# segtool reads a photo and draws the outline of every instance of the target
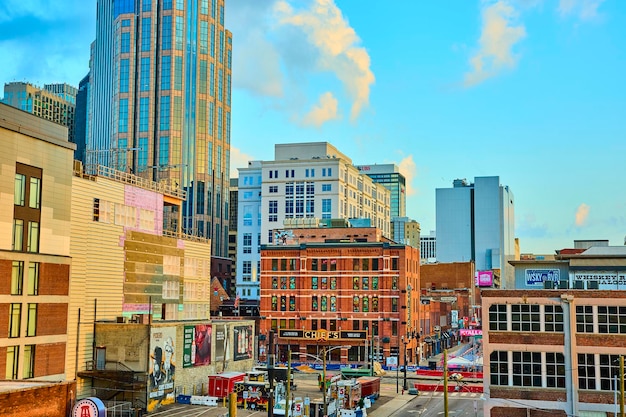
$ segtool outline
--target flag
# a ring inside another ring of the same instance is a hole
[[[237,295],[234,302],[234,307],[238,309],[239,303],[240,298],[238,294]]]

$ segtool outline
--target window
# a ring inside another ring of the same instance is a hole
[[[149,104],[149,97],[140,97],[139,116],[139,132],[148,132],[149,114],[150,109]]]
[[[162,37],[162,41],[161,46],[163,51],[171,50],[172,40],[172,15],[167,15],[163,16],[162,23],[162,32],[161,30]]]
[[[337,288],[337,277],[331,277],[330,280],[330,289],[332,290],[336,290]]]
[[[278,205],[278,201],[276,200],[272,200],[270,201],[269,202],[269,216],[268,220],[271,222],[277,222]]]
[[[276,295],[272,295],[271,298],[271,310],[274,311],[278,311],[278,304],[277,306],[278,301],[276,300],[278,300]]]
[[[13,227],[13,231],[12,250],[21,251],[23,250],[23,232],[24,234],[23,225],[24,221],[21,219],[14,219]]]
[[[399,270],[399,259],[397,258],[392,258],[392,265],[391,269],[395,271]]]
[[[161,131],[169,130],[170,126],[170,96],[162,96],[160,104],[160,112],[159,116],[160,120],[160,125],[159,127]]]
[[[337,297],[335,296],[331,296],[330,299],[330,311],[332,312],[336,312],[337,310]],[[336,323],[334,320],[331,323],[331,328],[333,323],[334,324],[336,325]]]
[[[322,184],[322,191],[325,192],[330,192],[331,190],[331,184]]]
[[[272,271],[277,271],[278,269],[278,259],[272,259]]]
[[[563,311],[561,306],[555,305],[545,305],[544,308],[545,332],[563,332]]]
[[[369,278],[367,277],[363,277],[362,280],[362,290],[369,290]]]
[[[32,263],[32,261],[29,265],[28,284],[28,295],[38,295],[39,279],[39,263]]]
[[[620,306],[597,306],[598,311],[597,315],[598,323],[598,332],[601,333],[626,334],[626,307]]]
[[[21,308],[22,306],[19,302],[10,304],[9,329],[9,338],[16,338],[20,336],[21,314]]]
[[[243,261],[242,269],[242,273],[245,274],[251,274],[252,271],[251,266],[251,261]]]
[[[19,346],[7,346],[6,363],[6,374],[5,372],[6,379],[11,380],[18,379],[19,352]]]
[[[372,312],[377,312],[379,311],[379,307],[378,306],[379,300],[377,296],[373,296],[375,297],[372,297]]]
[[[541,352],[512,352],[513,356],[513,386],[534,387],[542,387],[541,366]]]
[[[39,223],[34,221],[29,221],[28,224],[27,252],[39,252]]]
[[[596,379],[595,358],[595,354],[578,354],[578,366],[579,388],[585,390],[596,390]]]
[[[506,386],[509,385],[508,370],[508,352],[504,351],[493,351],[490,355],[490,370],[491,384],[494,385]]]
[[[593,333],[593,310],[592,306],[576,306],[576,331],[580,333]]]
[[[322,296],[321,299],[321,311],[327,311],[327,296]]]
[[[318,289],[318,277],[312,277],[311,285],[311,289],[316,290]]]
[[[269,186],[269,193],[278,193],[278,186]]]
[[[318,271],[318,259],[312,259],[311,262],[311,270],[316,271]]]
[[[360,278],[358,277],[353,277],[353,290],[359,290],[360,288]]]
[[[296,283],[296,278],[294,277],[289,277],[289,289],[291,289],[292,290],[297,288]]]
[[[398,278],[399,277],[395,276],[393,277],[392,278],[391,289],[394,290],[398,290]]]
[[[123,53],[129,53],[130,51],[130,32],[122,32],[121,35],[121,48],[120,52]]]
[[[205,54],[209,53],[208,52],[208,22],[206,21],[201,21],[200,24],[200,53]]]
[[[318,296],[313,296],[312,299],[312,311],[318,311]]]
[[[329,289],[328,288],[328,281],[327,277],[321,277],[321,280],[320,289],[325,290]]]
[[[252,234],[250,233],[244,233],[243,236],[243,253],[245,254],[249,254],[253,252],[251,252],[252,238]]]
[[[546,352],[546,368],[547,378],[546,382],[548,388],[565,388],[565,369],[564,356],[562,353]]]
[[[142,18],[141,41],[141,51],[150,51],[151,37],[151,18]]]
[[[377,290],[379,289],[378,282],[378,277],[372,277],[372,290]]]
[[[512,331],[535,332],[540,332],[540,305],[517,304],[519,305],[511,305],[511,325]]]
[[[398,312],[398,300],[397,298],[393,298],[391,299],[392,307],[392,312]]]
[[[12,261],[12,268],[11,291],[11,295],[22,295],[23,289],[24,265],[24,261]]]
[[[364,296],[362,300],[362,311],[365,312],[369,312],[369,298],[368,296]]]
[[[615,387],[614,386],[613,382],[616,375],[619,377],[619,355],[612,355],[600,354],[599,357],[600,388],[600,390],[607,391],[613,391]]]
[[[281,296],[281,304],[280,311],[286,311],[286,296],[282,295],[284,296]]]
[[[37,314],[37,303],[29,303],[28,306],[27,321],[26,336],[30,337],[32,336],[36,336]]]
[[[295,311],[296,309],[296,305],[295,296],[290,296],[289,299],[289,311]]]
[[[26,176],[23,174],[16,173],[15,177],[14,192],[14,205],[21,206],[25,206],[26,186]]]
[[[331,219],[332,207],[331,199],[322,199],[322,218],[325,219]]]
[[[498,304],[489,306],[489,330],[498,330],[505,331],[508,329],[507,324],[507,305],[503,304]]]

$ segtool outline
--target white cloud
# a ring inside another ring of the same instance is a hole
[[[282,25],[291,25],[300,29],[306,34],[308,40],[316,49],[319,54],[317,61],[317,65],[320,70],[333,72],[343,84],[352,102],[351,111],[351,119],[355,120],[363,109],[368,106],[370,89],[375,80],[374,75],[370,68],[370,56],[363,47],[359,46],[360,40],[354,29],[350,26],[333,0],[313,0],[310,9],[296,12],[286,0],[280,0],[276,5],[275,9]]]
[[[240,149],[235,147],[231,146],[230,151],[230,178],[238,178],[239,176],[238,168],[243,168],[248,167],[249,162],[256,159],[252,156],[242,153]]]
[[[310,112],[305,115],[302,120],[302,124],[306,126],[314,126],[319,127],[328,121],[339,119],[338,110],[338,102],[331,92],[325,92],[320,96],[318,104],[314,105]]]
[[[575,216],[575,222],[576,226],[583,226],[585,225],[590,211],[590,207],[586,204],[582,202],[577,209]]]
[[[482,12],[483,25],[479,42],[479,51],[470,59],[471,71],[465,75],[464,85],[472,86],[498,74],[505,68],[514,68],[517,62],[517,58],[512,51],[513,47],[527,35],[523,24],[515,24],[518,13],[508,1],[501,0],[494,3],[485,3]]]
[[[582,20],[592,20],[598,16],[598,9],[605,0],[560,0],[559,3],[558,10],[561,16],[577,15]]]
[[[406,188],[405,192],[407,197],[415,194],[415,189],[412,184],[417,175],[417,167],[412,155],[408,155],[408,156],[402,159],[398,164],[399,169],[401,173],[405,176],[406,184]]]

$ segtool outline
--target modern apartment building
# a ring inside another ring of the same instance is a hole
[[[48,381],[61,381],[74,378],[66,369],[68,335],[68,315],[71,259],[70,254],[70,241],[72,165],[75,146],[68,142],[67,128],[4,104],[0,104],[0,144],[3,150],[0,155],[0,257],[0,379],[14,380],[33,379]]]
[[[343,363],[354,362],[368,363],[373,348],[377,359],[383,365],[388,357],[397,357],[399,348],[406,342],[406,356],[413,359],[419,346],[417,339],[420,323],[419,308],[420,286],[419,249],[410,246],[395,243],[383,237],[381,230],[373,227],[331,227],[295,228],[280,240],[261,246],[261,264],[260,339],[267,344],[270,329],[275,333],[279,361],[285,359],[289,348],[294,352],[294,359],[307,360],[307,355],[319,356],[321,347],[337,348],[330,352],[331,360]],[[262,342],[261,351],[267,352],[267,345]]]
[[[275,144],[275,159],[271,161],[250,161],[247,168],[239,168],[237,247],[237,293],[242,298],[259,299],[260,248],[262,244],[273,244],[280,230],[316,226],[323,220],[338,219],[350,219],[355,223],[363,219],[370,226],[380,229],[384,237],[391,238],[390,192],[384,185],[375,183],[370,177],[361,173],[352,163],[351,159],[327,142]]]
[[[89,111],[86,162],[88,171],[99,164],[149,180],[184,190],[188,195],[182,206],[182,229],[186,234],[211,239],[213,256],[227,257],[230,151],[232,34],[224,28],[225,0],[202,0],[197,2],[144,0],[140,2],[126,1],[100,1],[97,5],[96,39],[93,44],[90,64]]]
[[[437,245],[437,262],[460,262],[475,261],[476,271],[492,271],[495,287],[513,288],[513,269],[507,262],[515,258],[516,248],[514,233],[514,201],[512,192],[508,186],[501,186],[499,176],[476,177],[472,184],[463,179],[458,179],[453,182],[453,188],[436,189],[436,223]]]
[[[375,164],[373,165],[361,165],[357,167],[361,173],[369,176],[375,183],[383,185],[391,191],[391,217],[406,217],[406,178],[400,172],[399,167],[394,164]]]
[[[68,141],[75,143],[75,122],[76,102],[77,88],[66,84],[47,84],[42,88],[36,86],[25,82],[12,82],[4,85],[4,95],[3,102],[11,106],[64,126],[68,128]]]

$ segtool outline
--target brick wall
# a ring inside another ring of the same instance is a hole
[[[69,284],[70,266],[66,264],[41,263],[40,266],[39,293],[41,295],[69,295]]]
[[[5,379],[6,362],[6,356],[7,348],[5,347],[0,347],[0,379]]]
[[[508,388],[491,386],[490,394],[491,398],[498,398],[518,400],[559,401],[563,402],[567,400],[567,396],[565,390],[538,388],[540,389],[522,389],[522,387]]]
[[[559,416],[566,417],[565,412],[561,410],[545,410],[530,409],[530,414],[526,408],[499,407],[495,407],[491,409],[490,417],[548,417]]]
[[[490,331],[487,335],[490,343],[500,343],[514,345],[552,345],[563,346],[564,344],[564,335],[561,333],[531,333],[509,332],[494,332]],[[513,345],[510,350],[515,350]]]
[[[66,343],[55,343],[53,344],[38,344],[36,347],[34,377],[36,378],[49,375],[61,374],[65,372],[65,361]]]
[[[12,267],[12,261],[8,260],[0,260],[0,294],[10,294],[11,287]]]
[[[583,403],[606,404],[612,404],[614,401],[614,392],[589,391],[579,391],[579,402]]]
[[[9,315],[10,308],[10,304],[6,303],[0,303],[0,338],[8,338]]]
[[[3,417],[65,417],[70,415],[72,402],[76,391],[75,382],[72,381],[35,388],[17,391],[0,393],[0,408]]]
[[[67,334],[67,322],[68,304],[58,304],[40,303],[37,307],[37,336],[52,335]]]
[[[612,334],[585,334],[578,333],[576,336],[576,342],[578,346],[592,346],[613,347],[617,347],[626,348],[626,335]]]

